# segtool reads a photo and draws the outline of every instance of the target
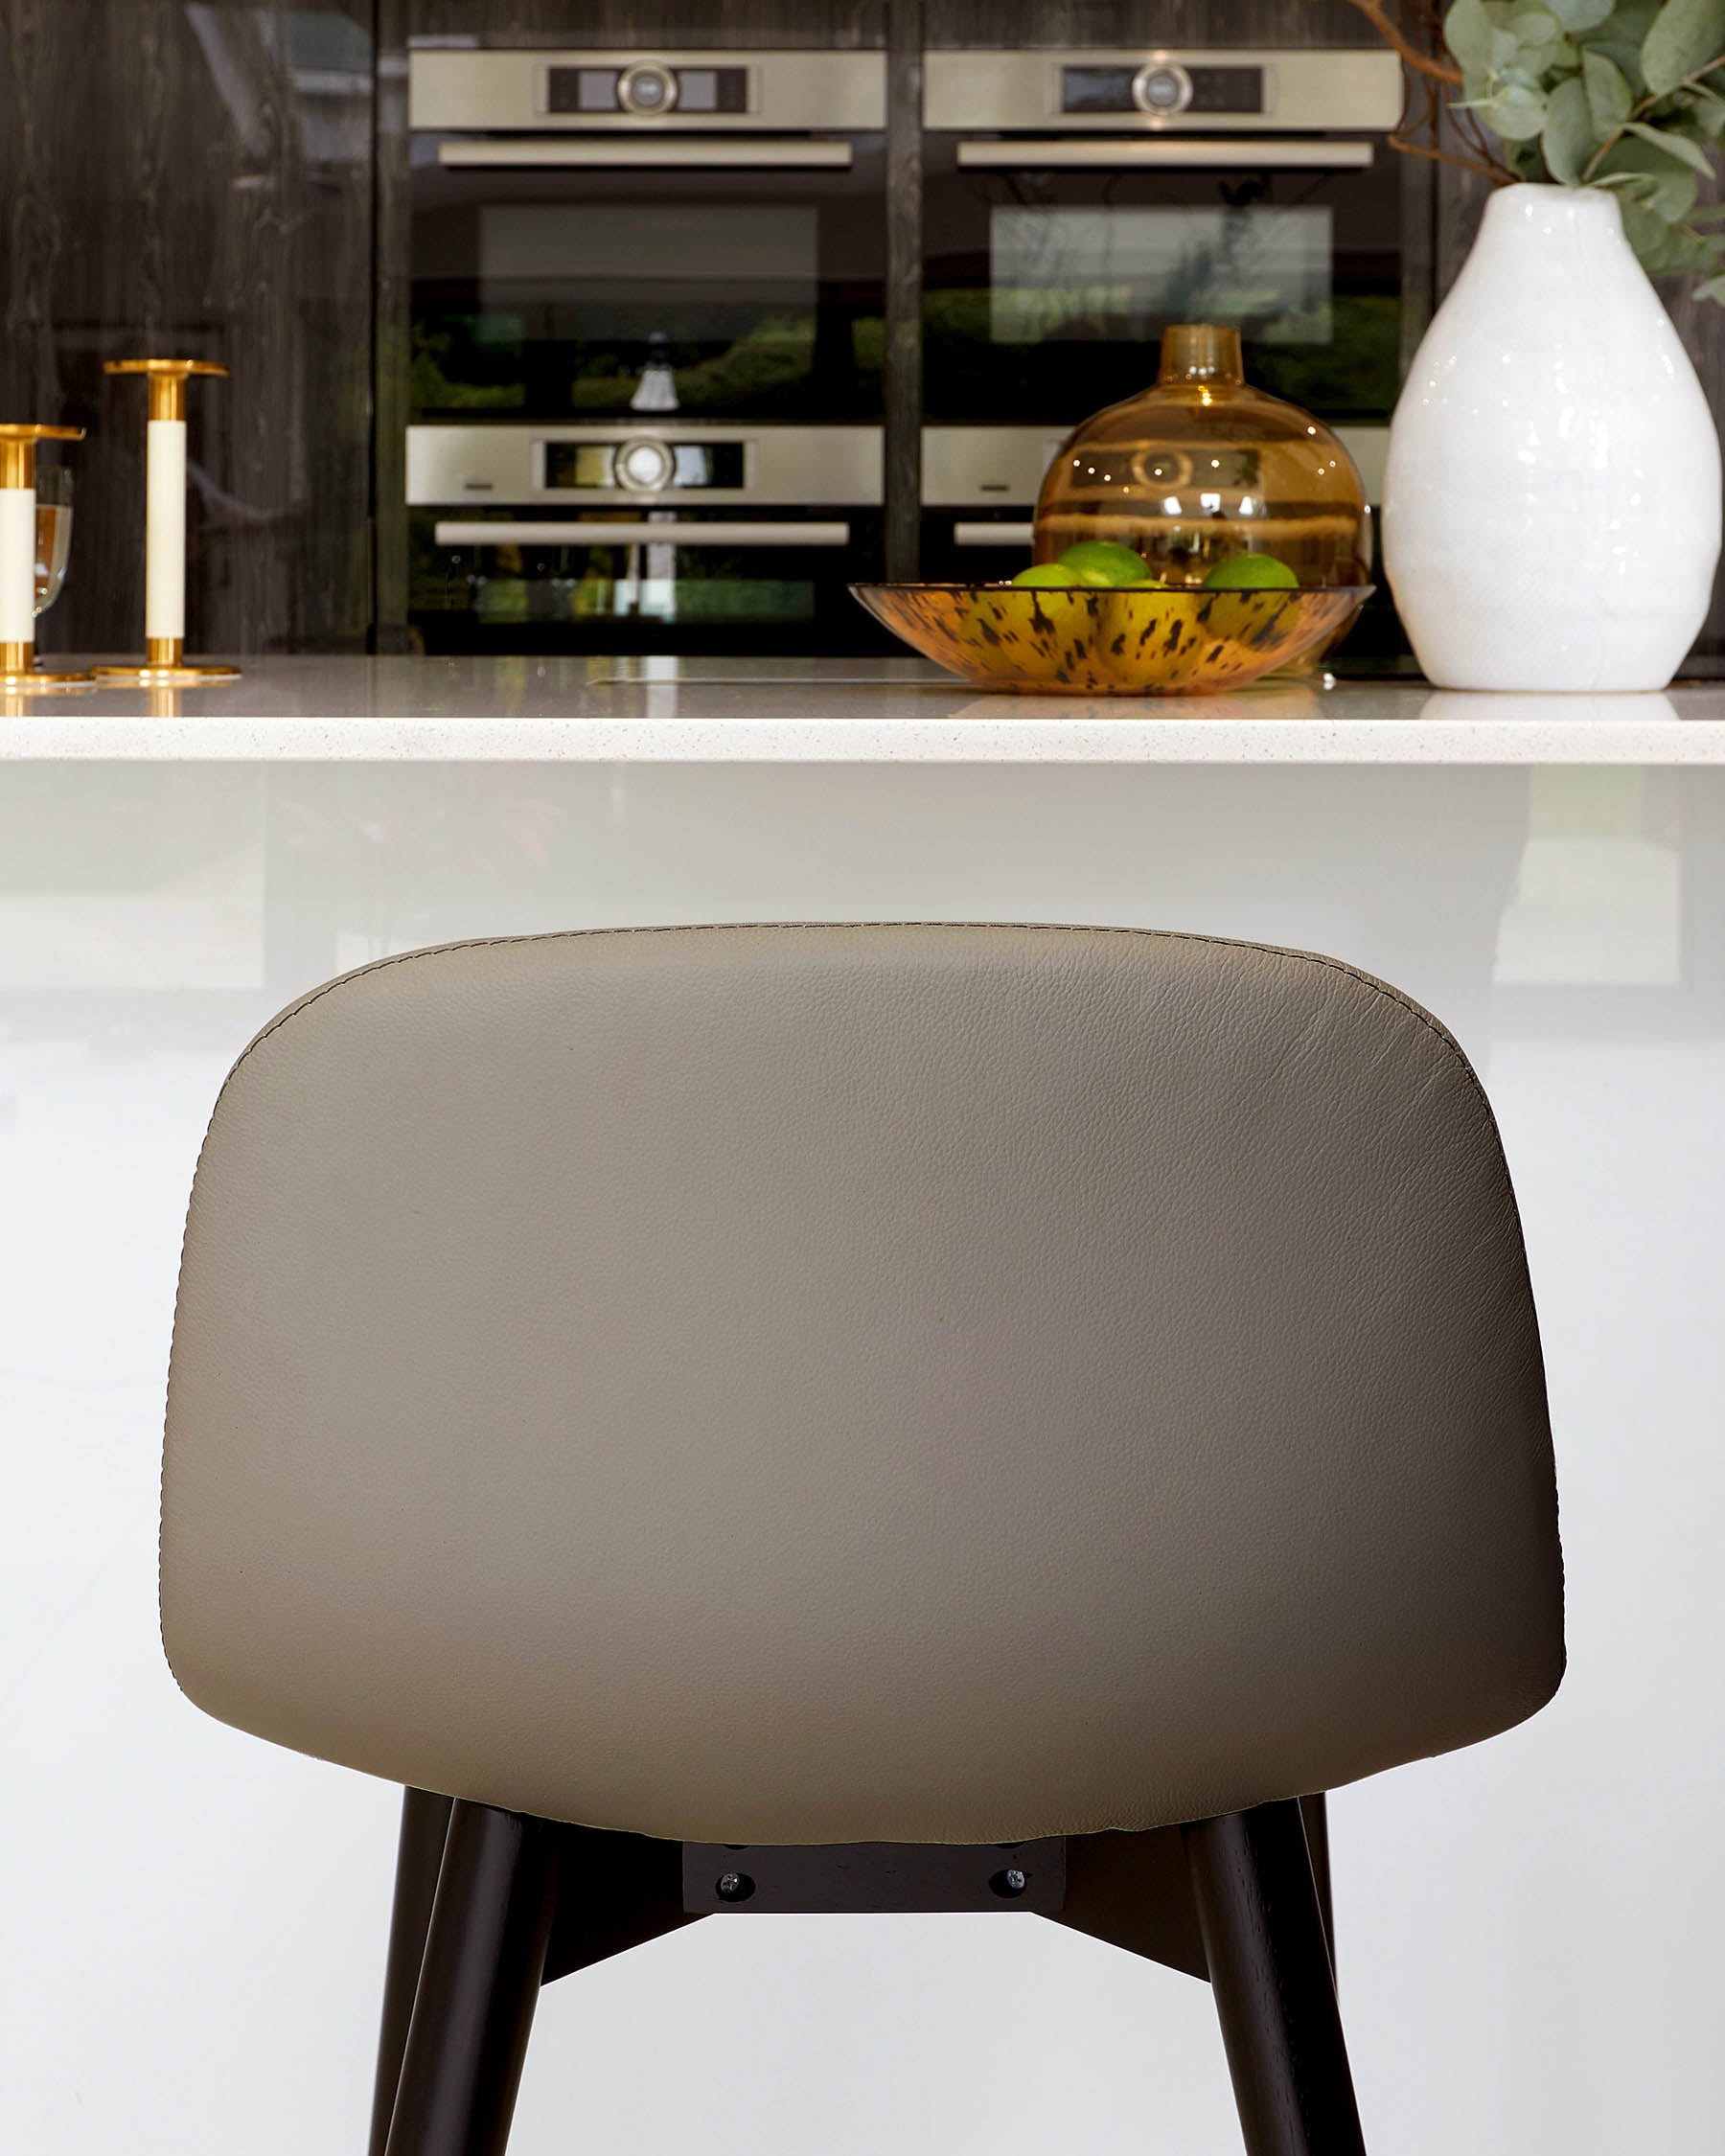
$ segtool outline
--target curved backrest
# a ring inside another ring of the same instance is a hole
[[[583,1823],[712,1842],[987,1841],[1165,1823],[1325,1787],[1503,1730],[1546,1701],[1562,1669],[1560,1562],[1540,1355],[1513,1199],[1487,1102],[1454,1041],[1408,998],[1331,959],[1184,935],[1005,926],[789,926],[585,933],[460,945],[381,961],[303,998],[245,1050],[218,1102],[192,1199],[172,1365],[163,1518],[164,1640],[182,1687],[211,1713],[281,1743],[417,1786]]]

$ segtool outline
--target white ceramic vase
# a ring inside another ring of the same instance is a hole
[[[1518,184],[1492,196],[1468,261],[1423,338],[1392,424],[1385,488],[1383,560],[1421,669],[1440,688],[1525,691],[1649,691],[1664,687],[1681,664],[1707,614],[1721,541],[1721,471],[1718,435],[1703,391],[1672,323],[1624,238],[1617,197],[1608,191]]]

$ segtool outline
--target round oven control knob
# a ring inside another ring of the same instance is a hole
[[[1155,116],[1169,116],[1186,110],[1193,96],[1193,80],[1185,68],[1171,62],[1150,62],[1141,67],[1133,80],[1132,92],[1134,103],[1140,111]]]
[[[636,62],[623,70],[618,79],[616,94],[618,105],[627,112],[644,116],[657,115],[671,111],[677,103],[678,87],[675,74],[658,61]]]
[[[613,462],[614,479],[619,486],[634,492],[657,492],[669,484],[675,473],[675,456],[669,446],[655,438],[642,437],[624,442],[615,452]]]

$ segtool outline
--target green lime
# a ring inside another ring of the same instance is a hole
[[[1081,540],[1065,549],[1059,558],[1060,565],[1070,577],[1087,585],[1114,585],[1141,582],[1150,572],[1144,558],[1133,549],[1120,543],[1101,540]]]
[[[1127,580],[1116,587],[1122,589],[1149,589],[1165,590],[1171,588],[1165,581],[1151,575]]]
[[[1210,589],[1299,588],[1299,579],[1294,570],[1276,558],[1260,554],[1244,553],[1224,559],[1213,566],[1203,580],[1204,588]]]
[[[1073,573],[1060,563],[1051,562],[1034,564],[1020,571],[1010,580],[1014,586],[1057,586],[1071,589],[1077,581]]]

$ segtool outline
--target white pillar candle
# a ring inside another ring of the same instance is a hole
[[[185,631],[185,572],[187,431],[185,420],[151,420],[147,428],[147,499],[145,631],[147,639],[182,639]]]
[[[0,488],[0,642],[34,643],[35,575],[35,493],[33,488]]]

